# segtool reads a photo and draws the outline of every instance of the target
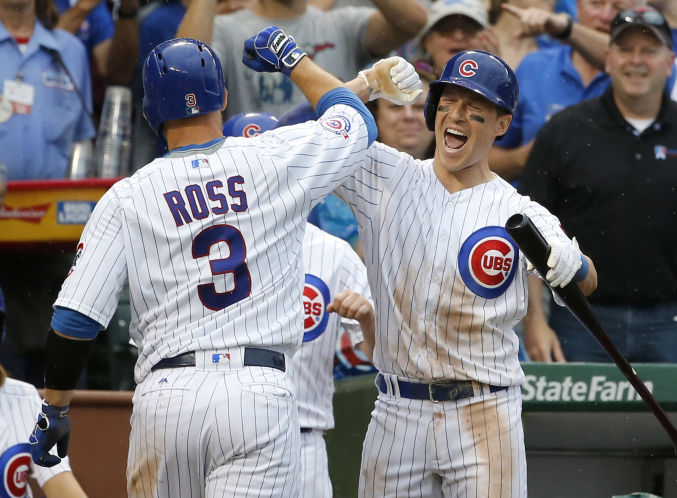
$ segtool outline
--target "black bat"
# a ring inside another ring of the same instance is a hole
[[[573,281],[563,287],[551,288],[556,295],[564,302],[570,311],[588,330],[597,340],[611,357],[619,369],[635,389],[667,432],[677,451],[677,430],[659,404],[627,360],[612,341],[592,311],[588,301],[579,288]],[[546,275],[549,269],[547,263],[550,247],[540,232],[526,214],[515,214],[508,219],[505,228],[520,249],[541,275]]]

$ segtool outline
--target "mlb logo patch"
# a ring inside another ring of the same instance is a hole
[[[209,162],[208,159],[204,158],[199,158],[201,159],[196,159],[191,161],[191,166],[194,168],[198,168],[204,166],[209,166]]]
[[[228,353],[216,353],[212,354],[212,364],[229,363],[230,361],[230,354]]]

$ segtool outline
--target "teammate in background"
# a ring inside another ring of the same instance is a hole
[[[134,375],[136,382],[127,474],[129,496],[251,496],[298,496],[299,427],[288,360],[301,342],[301,243],[308,211],[332,188],[364,160],[365,152],[376,135],[374,120],[360,101],[335,78],[316,66],[289,36],[271,26],[245,42],[243,62],[261,71],[282,71],[299,85],[323,119],[302,130],[293,128],[272,132],[257,142],[224,139],[221,116],[227,101],[221,64],[209,46],[192,39],[174,39],[161,44],[147,56],[143,73],[145,114],[152,128],[165,136],[171,152],[117,183],[101,198],[83,232],[77,257],[57,299],[46,348],[45,399],[30,441],[34,462],[49,467],[60,460],[46,452],[56,444],[59,456],[66,456],[70,426],[68,408],[76,381],[98,332],[106,327],[116,307],[119,290],[128,282],[132,312],[131,337],[141,348]]]
[[[0,425],[3,429],[0,435],[0,475],[2,479],[0,486],[0,496],[15,497],[32,496],[28,481],[29,476],[35,479],[44,492],[47,498],[72,498],[87,497],[73,475],[67,458],[63,459],[58,465],[48,469],[34,464],[31,459],[30,446],[26,441],[26,435],[30,433],[34,424],[35,414],[39,409],[41,401],[38,392],[34,386],[8,377],[4,369],[0,364]]]
[[[333,405],[334,382],[333,375],[333,365],[339,334],[344,330],[348,333],[353,347],[362,351],[371,360],[374,343],[374,312],[364,264],[348,243],[323,231],[309,223],[306,228],[303,243],[303,262],[305,275],[303,296],[304,316],[303,343],[292,359],[295,392],[297,401],[301,436],[301,489],[299,498],[332,497],[332,486],[328,469],[328,457],[322,432],[334,428]],[[268,113],[248,113],[234,116],[225,123],[223,129],[225,136],[253,137],[265,131],[275,128],[279,121]]]
[[[527,263],[503,227],[510,216],[521,211],[530,216],[552,248],[545,277],[552,287],[563,286],[574,279],[586,295],[597,287],[594,266],[561,230],[559,220],[540,205],[518,194],[514,188],[490,171],[487,158],[494,140],[507,132],[519,95],[516,75],[501,59],[483,51],[464,51],[449,61],[440,79],[432,83],[425,108],[426,126],[435,132],[436,146],[434,159],[423,162],[376,142],[370,147],[368,160],[334,191],[350,205],[358,220],[376,312],[374,363],[379,370],[376,381],[379,392],[364,443],[358,496],[442,496],[527,497],[525,452],[521,422],[521,384],[524,378],[518,359],[518,339],[512,328],[526,312],[527,289],[526,284]]]
[[[540,131],[528,160],[520,187],[525,194],[549,207],[599,263],[600,286],[590,301],[595,315],[623,355],[631,362],[677,362],[677,339],[675,317],[677,313],[677,259],[674,249],[677,240],[674,231],[665,229],[677,223],[677,205],[673,190],[677,182],[677,103],[669,99],[665,86],[675,59],[670,30],[664,18],[657,11],[640,7],[620,14],[611,22],[611,35],[606,58],[606,69],[611,79],[611,86],[603,96],[568,108],[552,118]],[[549,319],[536,316],[530,301],[530,314],[535,322],[524,337],[530,346],[529,354],[541,360],[609,362],[610,358],[596,340],[576,320],[559,308],[551,310]],[[628,248],[628,234],[634,234],[637,243]]]
[[[344,7],[323,11],[309,4],[309,0],[260,0],[251,8],[241,10],[231,15],[215,16],[217,0],[192,0],[176,36],[190,36],[211,44],[219,57],[224,61],[231,103],[226,111],[228,117],[241,112],[264,111],[280,116],[305,100],[303,95],[281,74],[257,74],[235,63],[243,41],[249,34],[273,23],[286,30],[293,31],[297,44],[308,53],[314,62],[343,81],[350,79],[373,59],[383,57],[413,37],[426,23],[426,9],[416,0],[371,0],[377,9],[361,7]]]

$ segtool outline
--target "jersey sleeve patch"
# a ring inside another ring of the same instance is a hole
[[[333,133],[344,137],[345,139],[349,139],[349,132],[351,129],[351,123],[348,117],[342,114],[334,114],[334,115],[321,119],[320,123],[323,128],[328,130]]]
[[[497,226],[489,226],[480,229],[471,234],[463,243],[459,252],[458,265],[460,273],[465,284],[474,294],[487,299],[495,299],[504,293],[513,280],[519,258],[519,249],[503,227]]]

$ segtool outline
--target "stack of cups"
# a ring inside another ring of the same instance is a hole
[[[92,142],[88,139],[80,142],[76,142],[71,146],[67,178],[74,179],[81,179],[94,176],[92,159],[93,151]]]
[[[128,175],[131,149],[132,125],[132,95],[130,89],[120,86],[108,86],[106,90],[93,159],[96,176],[103,178],[114,178]]]

